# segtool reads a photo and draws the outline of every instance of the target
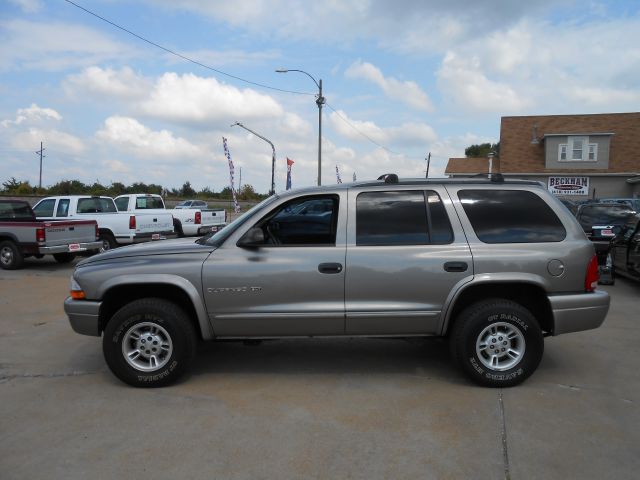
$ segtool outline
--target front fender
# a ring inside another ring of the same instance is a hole
[[[208,340],[213,338],[213,332],[209,322],[205,307],[202,301],[201,293],[196,286],[186,279],[180,276],[172,274],[128,274],[112,277],[101,284],[96,293],[98,298],[104,298],[106,293],[113,288],[125,285],[141,285],[158,284],[174,286],[180,289],[186,294],[193,304],[197,317],[203,339]]]

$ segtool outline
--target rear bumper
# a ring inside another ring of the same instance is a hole
[[[610,295],[606,292],[598,290],[594,292],[577,294],[548,296],[553,313],[554,321],[553,336],[567,333],[588,330],[597,328],[601,326],[608,312],[610,304]]]
[[[66,244],[48,247],[39,247],[38,249],[40,254],[72,253],[85,251],[90,250],[99,250],[102,246],[102,241],[95,241],[93,242],[85,242],[74,244]]]
[[[93,336],[100,336],[99,321],[99,313],[101,302],[90,301],[86,300],[75,300],[68,296],[64,302],[64,309],[69,319],[72,328],[76,333]]]
[[[116,241],[120,244],[134,244],[147,242],[151,241],[162,240],[177,238],[178,234],[173,231],[165,231],[163,232],[143,233],[134,235],[124,236],[120,236],[116,237]]]

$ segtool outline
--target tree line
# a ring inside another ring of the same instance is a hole
[[[63,180],[51,186],[40,188],[32,185],[27,181],[21,181],[13,177],[2,183],[1,193],[12,195],[97,195],[114,197],[119,195],[133,193],[152,193],[161,195],[168,198],[186,198],[230,200],[232,196],[231,187],[225,187],[218,193],[207,187],[197,191],[192,187],[189,181],[184,182],[181,188],[175,188],[167,189],[160,185],[136,182],[128,186],[119,182],[114,182],[109,185],[104,185],[98,182],[91,184],[86,184],[78,180]],[[239,200],[249,201],[262,200],[269,195],[256,193],[252,185],[245,184],[236,193]]]

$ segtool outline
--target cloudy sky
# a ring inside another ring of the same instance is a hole
[[[640,5],[639,1],[507,0],[363,0],[311,2],[300,0],[249,0],[238,2],[207,0],[74,0],[74,3],[166,49],[145,42],[64,0],[1,0],[0,11],[0,182],[12,177],[38,184],[40,141],[45,147],[43,185],[51,185],[66,178],[90,182],[156,183],[172,189],[188,181],[197,189],[208,187],[218,192],[230,183],[221,137],[226,136],[237,171],[242,167],[242,181],[264,193],[270,188],[271,146],[232,123],[239,122],[274,142],[277,153],[276,190],[285,189],[286,157],[293,159],[293,187],[315,185],[317,174],[318,111],[314,96],[318,90],[312,79],[298,72],[276,73],[276,68],[302,69],[324,84],[322,184],[336,183],[336,164],[344,181],[370,179],[391,171],[407,177],[424,177],[427,152],[432,152],[431,174],[442,177],[448,157],[463,156],[466,145],[499,141],[500,116],[638,111],[640,107]]]

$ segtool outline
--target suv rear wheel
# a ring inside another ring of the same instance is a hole
[[[107,364],[116,377],[128,384],[140,387],[157,387],[169,385],[178,379],[187,369],[195,355],[197,342],[195,330],[188,316],[178,305],[162,299],[154,298],[146,298],[134,301],[126,305],[116,312],[106,326],[103,337],[103,351]]]
[[[540,327],[531,313],[521,305],[513,301],[501,299],[489,299],[471,305],[461,312],[456,319],[451,331],[450,342],[452,356],[469,378],[480,385],[492,387],[507,387],[519,384],[535,371],[542,357],[544,346],[543,336]]]

